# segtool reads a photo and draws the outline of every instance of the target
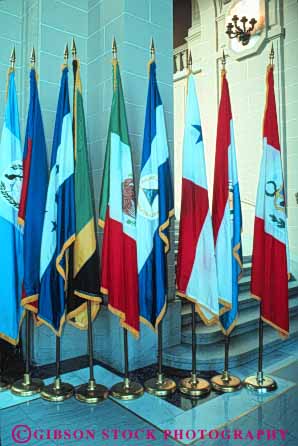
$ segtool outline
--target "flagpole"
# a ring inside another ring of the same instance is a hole
[[[158,366],[158,372],[156,377],[145,381],[144,386],[147,392],[154,395],[159,396],[166,396],[171,394],[175,392],[176,388],[176,384],[174,380],[165,376],[163,372],[163,335],[162,333],[163,325],[161,320],[158,326],[158,335],[157,333],[158,341],[158,352],[157,356]]]
[[[211,381],[212,388],[216,391],[221,392],[233,392],[241,389],[241,381],[239,377],[229,374],[229,361],[230,339],[230,334],[224,334],[224,345],[225,343],[224,352],[224,369],[222,373],[213,377]],[[226,72],[226,56],[224,51],[221,59],[222,67],[222,75],[224,76]]]
[[[89,363],[89,378],[88,383],[86,383],[77,388],[75,392],[75,397],[78,401],[91,404],[96,404],[104,401],[108,395],[108,389],[104,386],[96,383],[94,375],[94,364],[93,341],[92,307],[92,302],[88,299],[86,302],[88,329],[88,337],[87,339]],[[77,92],[76,87],[76,81],[77,69],[75,69],[75,60],[77,63],[77,51],[74,37],[72,43],[72,49],[73,65],[74,83],[73,110],[74,108],[73,117],[73,127],[75,154],[77,154],[77,142],[75,138],[76,134],[76,112],[75,114],[76,106],[76,96]],[[73,269],[72,266],[69,270],[69,274],[73,275]],[[72,261],[73,261],[73,256],[71,256]]]
[[[125,400],[133,400],[138,398],[142,396],[144,392],[143,386],[137,382],[130,380],[129,375],[129,371],[128,348],[128,336],[127,329],[123,327],[124,354],[124,380],[113,385],[110,391],[110,395],[116,399]]]
[[[241,382],[240,378],[229,373],[229,356],[230,338],[229,334],[224,336],[225,341],[224,368],[223,373],[212,377],[211,382],[212,387],[215,391],[222,392],[233,392],[241,389]]]
[[[110,391],[111,396],[117,399],[126,400],[133,400],[138,398],[142,396],[144,392],[144,389],[142,385],[136,382],[130,380],[129,375],[129,364],[128,341],[128,333],[126,328],[124,326],[123,331],[123,335],[124,357],[124,380],[115,384]],[[114,36],[112,46],[112,53],[113,63],[117,61],[117,46],[116,41]]]
[[[144,384],[145,389],[149,393],[158,396],[166,396],[172,394],[176,389],[176,385],[175,381],[169,378],[164,376],[163,371],[163,324],[162,320],[158,323],[157,334],[157,361],[158,367],[157,376],[148,380]],[[150,54],[151,58],[150,63],[155,62],[155,48],[153,39],[152,37],[150,47]]]
[[[262,317],[262,302],[260,301],[259,309],[260,313],[259,320],[259,340],[258,363],[258,370],[256,375],[251,376],[247,377],[244,381],[244,386],[250,390],[263,394],[277,389],[277,385],[276,381],[272,378],[268,376],[264,375],[263,368],[263,349],[264,329]],[[274,63],[274,48],[272,43],[271,51],[269,57],[269,65],[273,67]]]
[[[31,363],[30,365],[31,357],[31,313],[29,310],[25,310],[26,316],[26,351],[25,368],[25,372],[23,378],[14,382],[11,388],[11,392],[19,396],[30,396],[40,392],[43,385],[43,381],[39,379],[31,377]],[[30,64],[32,69],[35,69],[36,60],[34,47],[33,46],[30,58]],[[15,60],[15,52],[11,58],[12,67],[14,66]]]
[[[196,304],[193,302],[191,302],[192,316],[192,367],[190,377],[185,378],[181,380],[178,387],[180,392],[184,395],[190,397],[198,397],[205,396],[209,394],[211,390],[211,385],[207,380],[199,378],[198,376],[196,363],[197,359],[197,342],[196,335],[197,337],[196,328]],[[187,60],[188,78],[192,75],[192,55],[190,50]],[[187,86],[188,89],[188,83]]]
[[[4,366],[3,362],[3,351],[1,351],[0,354],[0,392],[4,391],[10,388],[11,386],[10,382],[4,377],[3,376],[3,370]],[[13,48],[10,58],[10,62],[11,66],[10,69],[14,69],[15,59],[15,48]]]
[[[61,337],[56,334],[56,375],[53,383],[49,385],[44,386],[40,394],[42,398],[48,401],[53,402],[61,402],[73,396],[74,392],[74,388],[71,384],[62,382],[60,374],[61,352]],[[64,55],[64,65],[68,66],[68,55],[69,57],[68,45],[66,44]]]

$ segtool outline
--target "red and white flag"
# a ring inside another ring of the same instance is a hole
[[[285,210],[285,197],[277,117],[274,87],[273,65],[269,65],[267,73],[267,99],[264,119],[263,140],[263,151],[257,195],[252,262],[251,291],[252,295],[261,301],[261,315],[263,320],[278,330],[282,335],[287,336],[289,332],[288,287],[289,260],[288,249],[287,218]]]

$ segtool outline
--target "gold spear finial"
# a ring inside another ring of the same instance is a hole
[[[113,59],[117,59],[117,46],[115,36],[114,36],[112,44],[112,49]]]
[[[187,67],[190,73],[192,70],[192,56],[191,51],[190,49],[187,61]]]
[[[14,46],[10,57],[11,68],[15,69],[14,68],[16,59],[16,55],[15,48]]]
[[[74,38],[72,40],[72,55],[73,59],[76,59],[77,57],[77,50]]]
[[[30,55],[30,60],[32,67],[34,67],[36,62],[36,58],[35,51],[34,47],[32,47],[31,56]]]
[[[274,52],[274,47],[272,42],[272,45],[269,57],[270,61],[270,65],[273,65],[275,53]]]
[[[155,58],[155,47],[153,38],[152,36],[150,48],[151,59],[154,60]]]
[[[221,58],[222,67],[223,71],[225,71],[226,63],[226,56],[224,51],[223,49],[222,60]]]
[[[66,66],[68,63],[69,53],[68,44],[66,44],[64,52],[64,62]]]

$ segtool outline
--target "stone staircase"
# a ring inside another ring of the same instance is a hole
[[[237,325],[231,334],[230,351],[230,367],[236,367],[244,364],[256,358],[258,354],[258,338],[259,304],[255,299],[251,298],[249,291],[250,287],[251,259],[247,256],[244,260],[244,266],[243,275],[240,281],[239,294],[239,317]],[[208,327],[203,324],[198,315],[196,315],[197,355],[197,366],[199,370],[221,370],[223,366],[224,350],[224,339],[221,331],[218,325],[213,325]],[[191,305],[187,300],[182,300],[181,321],[182,326],[181,331],[181,344],[164,349],[164,365],[182,369],[191,369],[191,341],[192,337],[191,322]],[[276,331],[265,323],[264,326],[264,352],[268,353],[279,348],[281,343],[290,342],[293,338],[298,336],[298,281],[292,279],[289,283],[290,336],[288,341],[282,340]]]

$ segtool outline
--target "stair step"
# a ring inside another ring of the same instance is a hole
[[[255,307],[250,307],[240,312],[238,322],[231,334],[231,338],[237,336],[256,330],[258,326],[259,318],[259,307],[258,302]],[[202,324],[196,326],[197,343],[201,345],[206,344],[212,344],[223,340],[223,336],[219,325],[217,324],[209,326]],[[189,325],[183,328],[181,342],[191,344],[192,340],[192,328],[190,323]],[[298,314],[298,295],[289,301],[289,311],[291,319]]]
[[[249,291],[239,293],[239,313],[241,314],[245,309],[249,308],[258,307],[258,303],[256,299],[252,298]],[[192,311],[191,307],[191,303],[185,299],[182,299],[182,307],[181,311],[182,321],[182,327],[184,327],[191,323],[191,315]],[[289,282],[288,291],[289,289],[289,297],[290,299],[294,296],[298,295],[298,281],[294,280]],[[203,323],[197,315],[197,324],[201,325]]]
[[[230,369],[237,367],[257,358],[258,354],[258,333],[256,329],[250,336],[245,333],[232,338],[230,346]],[[197,368],[200,370],[221,370],[223,365],[224,353],[224,344],[223,340],[213,345],[211,349],[209,344],[199,346],[197,357]],[[164,365],[185,370],[191,370],[191,360],[192,356],[191,349],[191,344],[183,343],[164,349],[163,356]],[[291,342],[298,337],[298,315],[295,315],[290,322],[290,338],[286,341],[282,341],[276,330],[271,327],[267,324],[264,324],[264,354],[268,353],[276,349],[282,344],[284,346]]]

